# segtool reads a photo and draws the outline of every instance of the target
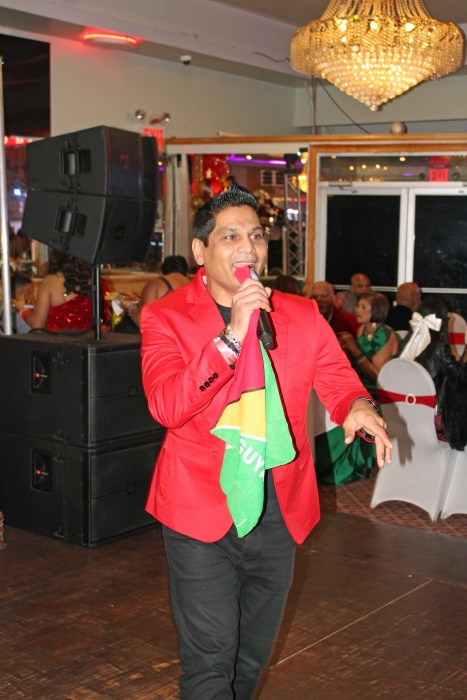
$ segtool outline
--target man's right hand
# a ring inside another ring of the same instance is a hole
[[[268,312],[272,310],[269,302],[269,298],[272,292],[271,288],[265,287],[258,281],[249,278],[242,283],[232,299],[232,305],[230,325],[235,336],[239,342],[243,342],[248,330],[250,319],[254,310],[259,309],[263,309]]]

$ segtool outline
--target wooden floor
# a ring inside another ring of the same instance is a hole
[[[299,548],[294,583],[272,663],[258,695],[262,700],[371,700],[384,697],[390,700],[467,698],[467,540],[329,512],[306,543]],[[171,617],[167,589],[167,571],[159,527],[91,550],[6,526],[5,533],[6,546],[0,552],[0,698],[8,700],[53,698],[76,700],[177,698],[178,661],[176,637]]]

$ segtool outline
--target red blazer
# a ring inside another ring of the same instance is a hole
[[[233,523],[219,481],[225,443],[210,433],[225,406],[228,385],[234,374],[212,341],[225,326],[220,313],[203,282],[201,268],[191,283],[144,307],[141,321],[143,382],[151,415],[168,430],[157,461],[146,508],[155,518],[172,529],[201,541],[212,542],[224,536]],[[306,417],[310,390],[313,385],[335,423],[342,424],[353,400],[360,396],[369,397],[340,347],[333,332],[311,299],[274,291],[271,318],[276,338],[276,348],[269,353],[274,368],[297,454],[294,462],[272,469],[278,499],[285,522],[293,539],[301,544],[319,519],[319,502],[313,461],[307,432]]]

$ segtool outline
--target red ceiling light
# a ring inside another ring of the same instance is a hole
[[[137,46],[140,40],[134,37],[110,31],[98,30],[93,29],[91,30],[86,30],[83,36],[83,40],[88,43],[106,45],[118,45]]]

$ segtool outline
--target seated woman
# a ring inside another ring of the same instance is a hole
[[[36,302],[32,310],[23,312],[24,321],[32,328],[44,328],[49,331],[76,330],[84,330],[91,329],[93,324],[93,313],[91,291],[91,268],[89,264],[60,252],[54,251],[49,261],[49,272],[42,281],[38,289]]]
[[[400,346],[399,357],[415,360],[427,370],[434,382],[437,400],[437,410],[435,418],[436,430],[440,439],[445,440],[441,405],[444,399],[443,392],[446,379],[454,375],[458,368],[458,363],[451,350],[448,340],[448,307],[442,299],[431,297],[422,302],[419,309],[419,313],[414,313],[410,322],[411,330]]]
[[[162,276],[156,276],[146,284],[142,291],[141,300],[139,304],[123,299],[120,303],[122,307],[126,310],[131,321],[139,328],[141,317],[141,310],[143,306],[164,296],[175,289],[188,283],[188,265],[186,259],[180,255],[173,255],[165,257],[161,268]]]
[[[365,292],[357,296],[356,309],[355,313],[359,327],[356,340],[350,333],[344,333],[339,336],[340,343],[370,394],[377,400],[377,394],[376,383],[378,374],[384,364],[398,353],[398,340],[394,330],[384,323],[389,313],[389,301],[385,295],[373,292]]]
[[[364,292],[357,296],[356,315],[359,326],[356,340],[349,332],[339,333],[339,342],[348,356],[370,394],[377,400],[376,382],[378,374],[383,365],[397,353],[398,341],[395,332],[385,324],[389,309],[389,302],[385,295],[373,292]],[[322,483],[343,484],[358,480],[368,473],[372,467],[375,454],[374,445],[358,438],[348,446],[344,444],[344,434],[342,428],[337,427],[315,439],[317,480]]]

